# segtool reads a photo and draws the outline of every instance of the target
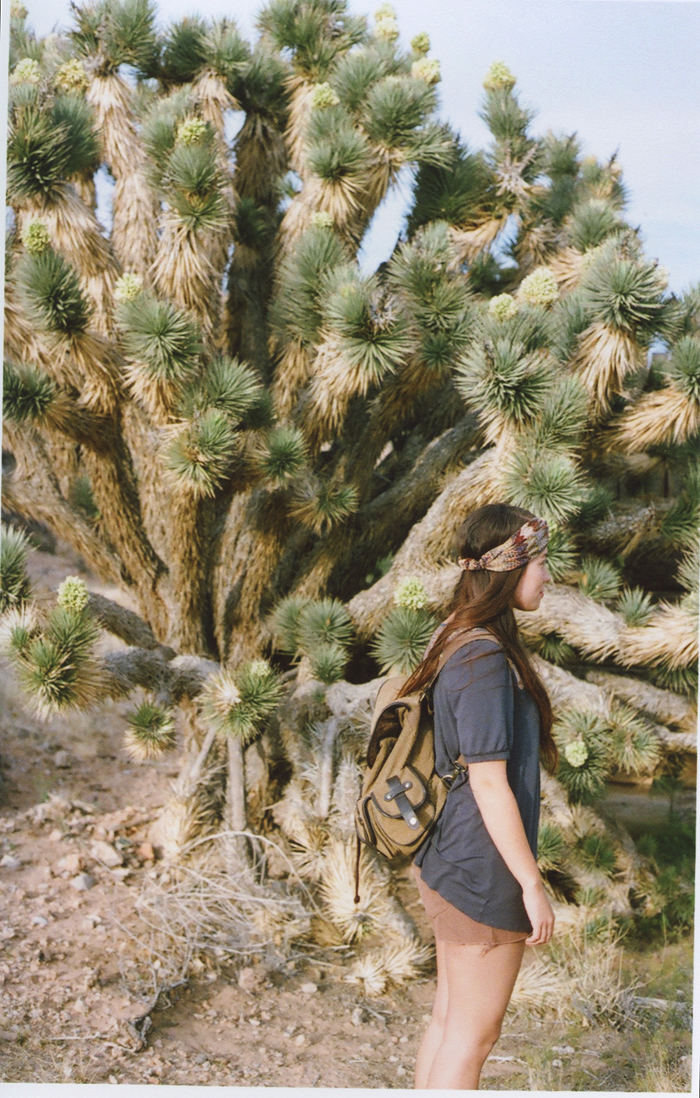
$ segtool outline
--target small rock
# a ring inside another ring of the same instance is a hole
[[[53,760],[55,768],[65,769],[70,768],[71,762],[69,753],[64,750],[58,750],[54,756]]]
[[[116,850],[114,846],[105,841],[97,840],[91,845],[90,852],[91,856],[109,868],[114,868],[123,864],[123,856]]]
[[[63,833],[59,828],[54,828],[50,833],[48,837],[50,841],[55,842],[60,841],[63,837]]]
[[[392,1055],[388,1057],[389,1062],[392,1063],[397,1063],[398,1061],[398,1057],[394,1055]]]
[[[0,860],[0,866],[13,870],[17,870],[20,869],[22,864],[20,860],[13,855],[9,854],[5,854]]]
[[[303,1046],[306,1042],[306,1038],[304,1034],[300,1034],[294,1038],[294,1044],[299,1047]]]
[[[562,1065],[562,1060],[560,1059],[556,1058],[551,1061],[552,1066],[555,1067],[561,1067]]]
[[[83,867],[82,859],[80,853],[71,853],[58,860],[57,864],[57,868],[61,870],[66,870],[74,874],[79,872]]]
[[[248,967],[244,967],[240,969],[238,976],[238,984],[243,990],[250,991],[258,990],[262,985],[264,981],[264,974],[260,972],[258,968]]]
[[[33,926],[44,927],[48,925],[48,920],[44,917],[39,915],[35,915],[31,921]]]
[[[85,1002],[79,997],[73,1004],[72,1008],[75,1013],[82,1014],[87,1014],[87,1008]]]
[[[70,880],[70,885],[78,892],[86,891],[92,888],[97,882],[91,875],[85,872],[81,872]]]
[[[365,1022],[366,1018],[364,1010],[361,1006],[356,1006],[353,1011],[351,1017],[351,1021],[354,1026],[359,1026]]]
[[[395,1072],[397,1076],[402,1076],[406,1075],[406,1069],[403,1065],[399,1065],[396,1069],[396,1072]]]
[[[153,846],[150,842],[143,842],[137,847],[136,854],[141,861],[155,861],[155,854]]]
[[[312,982],[308,982],[301,985],[300,989],[302,993],[309,995],[315,994],[318,990],[318,985]]]

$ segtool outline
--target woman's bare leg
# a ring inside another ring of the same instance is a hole
[[[415,1089],[425,1089],[431,1066],[436,1052],[442,1042],[447,1011],[448,994],[447,977],[445,961],[445,942],[437,940],[436,945],[437,975],[437,985],[431,1020],[420,1043],[416,1060],[415,1075]]]
[[[484,954],[481,945],[465,945],[448,942],[443,943],[443,964],[447,985],[447,1006],[442,1039],[434,1054],[425,1085],[429,1089],[478,1089],[481,1068],[500,1035],[503,1018],[511,996],[524,953],[524,941],[496,945]]]

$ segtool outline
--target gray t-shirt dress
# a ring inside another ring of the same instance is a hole
[[[438,773],[449,773],[456,758],[467,763],[489,760],[507,760],[507,778],[515,796],[531,850],[536,858],[540,800],[539,744],[540,712],[532,695],[524,688],[497,640],[478,636],[449,657],[438,677],[433,692],[436,758]],[[490,926],[513,931],[530,932],[532,928],[523,903],[521,887],[508,868],[486,829],[466,774],[457,776],[435,828],[413,859],[427,885],[472,919]]]

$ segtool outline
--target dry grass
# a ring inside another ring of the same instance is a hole
[[[686,396],[672,385],[653,393],[644,394],[620,420],[610,445],[629,453],[648,450],[651,446],[670,443],[680,445],[696,434],[700,425],[700,405]]]
[[[621,390],[625,377],[640,366],[640,352],[635,342],[623,333],[596,322],[585,330],[579,338],[579,344],[571,363],[592,395],[593,414],[600,416],[608,410],[610,397]]]

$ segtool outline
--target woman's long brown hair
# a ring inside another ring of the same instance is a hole
[[[527,689],[534,698],[540,713],[540,757],[549,773],[556,769],[558,758],[557,747],[552,735],[553,716],[551,703],[545,687],[535,670],[522,643],[510,603],[525,566],[505,572],[482,570],[463,572],[457,584],[451,608],[452,620],[446,624],[418,666],[404,684],[403,693],[410,693],[420,690],[430,682],[436,670],[440,656],[451,637],[460,629],[483,625],[492,632],[517,668]],[[527,510],[506,504],[499,503],[485,505],[473,511],[458,530],[455,545],[458,557],[479,558],[488,550],[504,542],[525,522],[535,516]]]

